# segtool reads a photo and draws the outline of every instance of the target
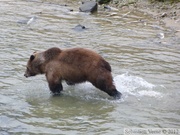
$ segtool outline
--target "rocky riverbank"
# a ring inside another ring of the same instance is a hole
[[[155,20],[160,21],[160,22],[165,24],[168,27],[174,30],[175,30],[177,36],[180,37],[180,2],[176,2],[172,3],[170,1],[164,2],[151,2],[147,0],[141,1],[140,0],[122,1],[117,0],[115,1],[114,1],[109,5],[114,6],[120,10],[123,10],[136,9],[148,14],[152,15],[152,16]]]

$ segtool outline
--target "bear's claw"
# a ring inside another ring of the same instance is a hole
[[[114,99],[119,99],[123,96],[122,95],[118,90],[117,92],[114,96],[113,95]]]
[[[111,93],[107,93],[111,96],[115,98],[113,99],[120,99],[122,95],[119,91],[115,90],[112,92],[111,90]]]

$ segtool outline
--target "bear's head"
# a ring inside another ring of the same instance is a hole
[[[29,59],[27,63],[26,70],[24,76],[27,77],[34,76],[40,74],[44,73],[43,72],[43,69],[42,69],[44,61],[45,61],[43,57],[43,54],[41,53],[36,52],[32,54]]]

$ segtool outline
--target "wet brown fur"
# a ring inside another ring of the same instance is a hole
[[[81,48],[76,48],[63,50],[54,47],[47,50],[43,52],[33,54],[30,58],[27,65],[27,69],[25,75],[26,77],[33,76],[37,74],[45,74],[51,91],[54,93],[60,93],[61,90],[63,90],[62,83],[61,85],[62,80],[65,80],[68,84],[72,84],[81,83],[87,81],[91,82],[94,86],[105,92],[111,96],[115,97],[120,98],[121,93],[118,92],[115,87],[113,83],[113,81],[111,73],[111,67],[108,62],[103,59],[100,55],[90,50]]]

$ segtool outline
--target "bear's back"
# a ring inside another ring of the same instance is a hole
[[[70,64],[74,66],[78,66],[84,68],[99,67],[105,68],[106,70],[111,71],[111,68],[108,62],[105,61],[100,55],[95,52],[88,49],[80,48],[74,48],[70,49],[67,49],[62,51],[59,57],[60,61],[64,62],[65,63]]]

